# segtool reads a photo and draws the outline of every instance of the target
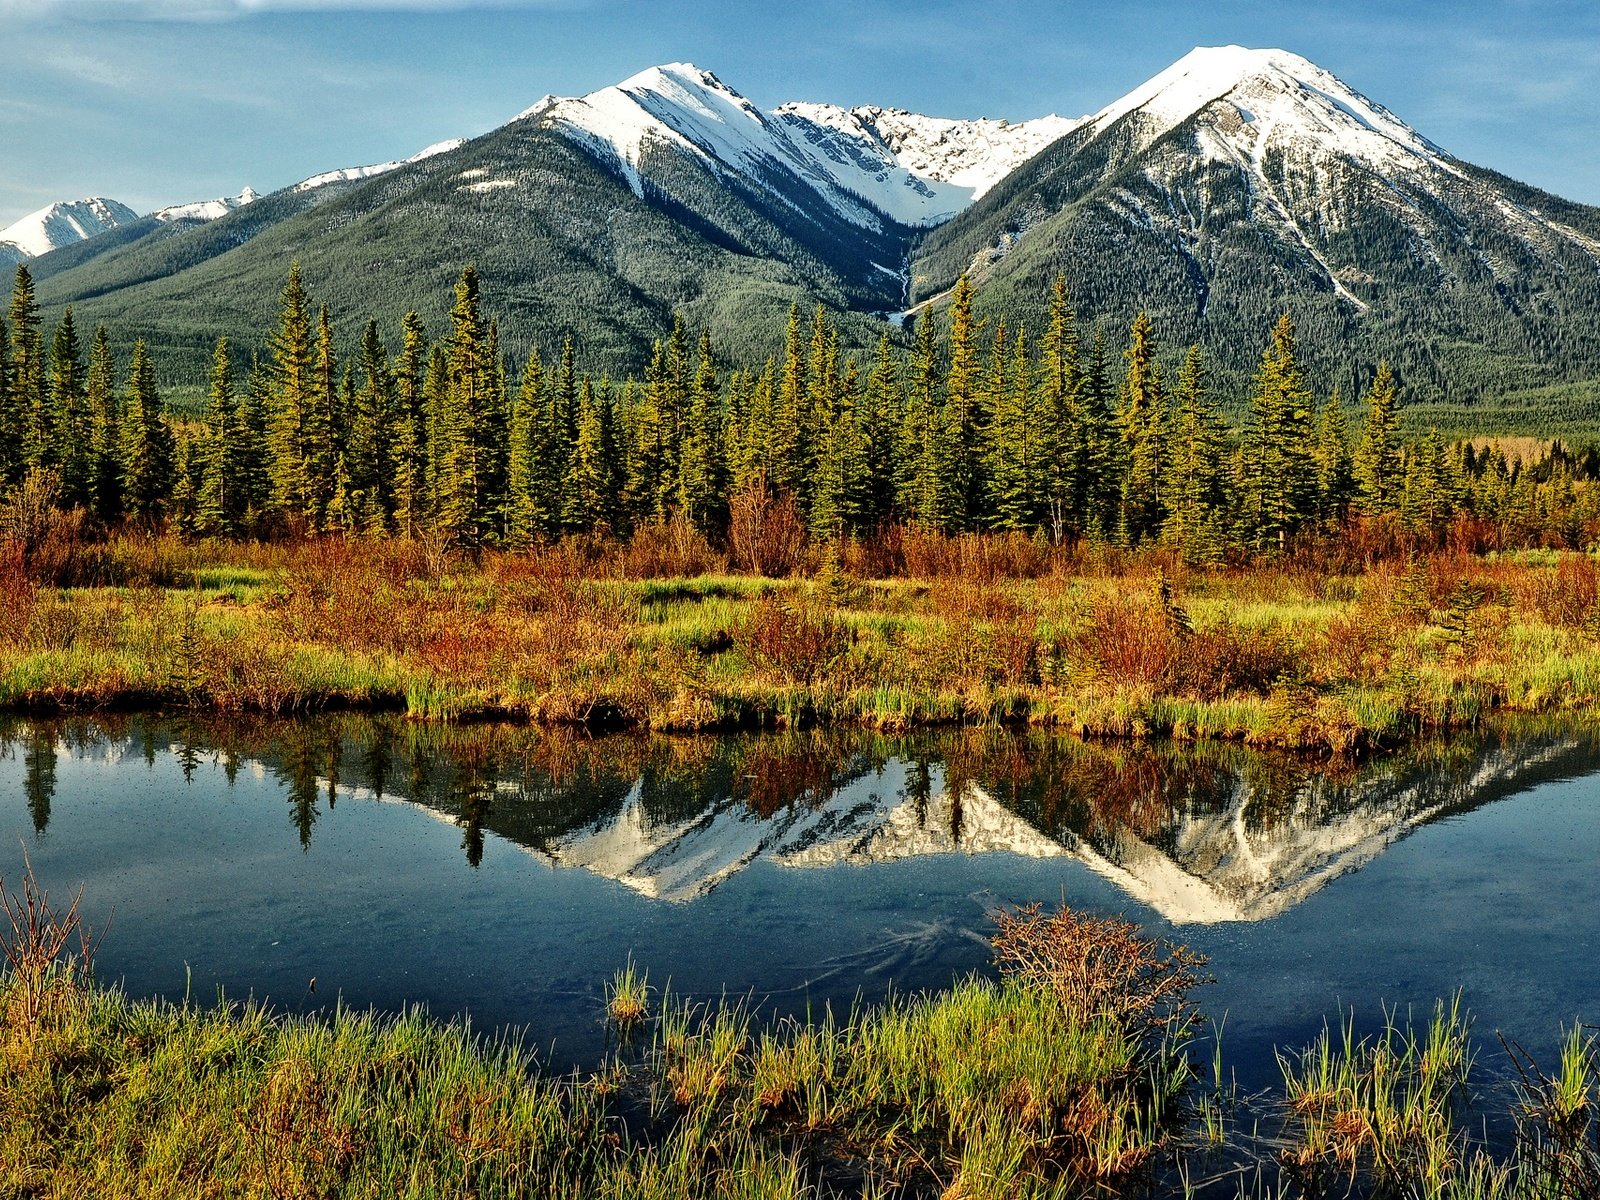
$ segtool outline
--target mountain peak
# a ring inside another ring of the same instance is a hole
[[[138,219],[138,214],[120,202],[103,197],[89,197],[79,200],[53,203],[23,217],[0,232],[0,264],[9,265],[35,257]]]
[[[1296,132],[1334,146],[1358,158],[1389,161],[1412,156],[1434,159],[1438,149],[1383,107],[1370,100],[1326,70],[1299,55],[1280,49],[1257,49],[1230,45],[1196,48],[1139,87],[1097,113],[1087,123],[1097,134],[1138,113],[1145,121],[1144,144],[1148,144],[1221,101],[1227,101],[1239,120],[1225,122],[1229,128],[1252,127],[1277,134]]]

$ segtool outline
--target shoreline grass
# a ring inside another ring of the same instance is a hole
[[[1600,567],[1577,553],[1478,556],[1443,554],[1346,573],[1290,563],[1198,572],[1153,552],[1022,564],[933,563],[926,578],[851,574],[829,558],[812,575],[778,580],[726,573],[726,564],[700,554],[633,564],[575,544],[470,559],[441,558],[409,543],[313,542],[281,547],[155,539],[127,539],[98,547],[93,565],[57,570],[72,586],[39,583],[15,561],[0,573],[0,710],[35,714],[113,709],[205,709],[217,712],[395,711],[423,721],[494,720],[683,732],[848,724],[895,732],[947,724],[1037,725],[1097,738],[1215,738],[1327,755],[1392,747],[1425,732],[1472,727],[1497,712],[1593,712],[1600,704]]]
[[[1600,1069],[1593,1032],[1573,1028],[1550,1075],[1515,1048],[1514,1136],[1497,1148],[1478,1129],[1478,1078],[1461,998],[1439,1004],[1421,1027],[1391,1011],[1376,1034],[1359,1038],[1349,1015],[1302,1050],[1279,1052],[1282,1092],[1242,1098],[1228,1084],[1218,1032],[1207,1082],[1194,1057],[1202,960],[1123,921],[1027,907],[1002,918],[995,940],[999,976],[961,978],[942,991],[896,998],[845,1015],[763,1023],[739,1001],[699,1006],[664,997],[636,1051],[619,1051],[591,1072],[552,1077],[516,1042],[411,1010],[390,1016],[344,1009],[298,1017],[221,999],[212,1007],[133,1000],[95,984],[75,907],[53,908],[26,877],[0,928],[8,966],[0,975],[0,1194],[52,1200],[79,1195],[335,1197],[594,1197],[636,1200],[823,1200],[830,1197],[997,1200],[1019,1197],[1427,1197],[1439,1200],[1578,1200],[1600,1189]],[[623,968],[611,996],[646,996],[643,978]]]

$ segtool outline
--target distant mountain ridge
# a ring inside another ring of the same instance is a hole
[[[138,214],[120,202],[102,197],[91,197],[80,200],[53,203],[23,217],[0,231],[0,265],[11,266],[67,245],[96,236],[138,218]]]
[[[118,228],[35,261],[43,301],[143,333],[180,362],[173,373],[198,380],[209,340],[225,332],[243,346],[259,344],[290,257],[303,259],[309,286],[343,318],[394,320],[413,307],[438,329],[454,272],[473,261],[511,347],[576,335],[592,364],[633,371],[676,311],[712,332],[728,359],[757,362],[771,352],[790,303],[823,304],[843,316],[847,349],[873,344],[889,316],[932,310],[963,271],[979,282],[979,312],[1038,329],[1050,280],[1064,271],[1082,319],[1122,326],[1142,307],[1169,348],[1198,342],[1210,351],[1218,387],[1237,396],[1278,313],[1292,312],[1315,383],[1355,393],[1376,358],[1390,358],[1413,394],[1460,397],[1600,375],[1600,210],[1564,201],[1453,158],[1380,105],[1297,54],[1232,46],[1199,49],[1092,116],[1024,121],[939,119],[883,107],[790,103],[765,112],[710,72],[682,62],[653,68],[579,98],[546,97],[504,126],[464,143],[444,143],[406,161],[326,173],[245,205],[184,206],[188,229]]]

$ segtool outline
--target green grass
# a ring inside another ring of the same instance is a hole
[[[1075,1018],[1036,985],[972,980],[939,995],[896,1001],[837,1022],[757,1027],[742,1007],[725,1005],[706,1011],[670,1002],[639,1065],[551,1079],[516,1046],[412,1013],[390,1018],[335,1009],[325,1020],[275,1016],[252,1004],[202,1008],[130,1001],[113,991],[90,990],[31,1028],[7,1024],[0,1070],[0,1193],[45,1198],[87,1195],[425,1197],[806,1197],[836,1194],[831,1182],[851,1178],[910,1185],[909,1196],[1081,1195],[1090,1183],[1126,1178],[1162,1145],[1188,1076],[1112,1023]]]
[[[1328,753],[1392,745],[1429,729],[1471,727],[1496,710],[1584,712],[1600,705],[1600,607],[1561,599],[1595,569],[1584,555],[1443,556],[1356,576],[1268,566],[1171,577],[1194,634],[1180,630],[1154,600],[1155,569],[1126,563],[1115,573],[1031,579],[761,579],[720,573],[627,581],[552,550],[428,566],[414,548],[335,543],[282,547],[152,541],[104,548],[97,571],[129,580],[121,586],[30,589],[0,605],[0,707],[20,711],[163,705],[274,712],[343,707],[402,710],[428,721],[490,718],[678,731],[850,722],[888,730],[947,723],[1050,725],[1097,737],[1219,737]],[[1464,579],[1473,598],[1465,610],[1451,607]]]

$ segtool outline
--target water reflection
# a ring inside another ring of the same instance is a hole
[[[160,721],[146,718],[0,722],[0,756],[19,762],[22,797],[37,836],[47,834],[60,754],[126,765],[170,755],[190,788],[226,790],[247,770],[275,778],[288,806],[287,826],[307,853],[340,801],[407,802],[458,826],[466,862],[478,868],[495,837],[557,866],[587,870],[661,902],[693,901],[758,860],[794,869],[880,863],[938,854],[999,852],[1080,861],[1175,924],[1257,921],[1285,911],[1427,822],[1489,803],[1535,783],[1593,771],[1598,757],[1593,737],[1559,725],[1519,725],[1485,736],[1430,743],[1366,765],[1329,768],[1225,745],[1097,745],[1054,736],[973,731],[895,738],[855,733],[790,733],[722,739],[606,738],[502,728],[439,728],[348,716],[297,722]]]

